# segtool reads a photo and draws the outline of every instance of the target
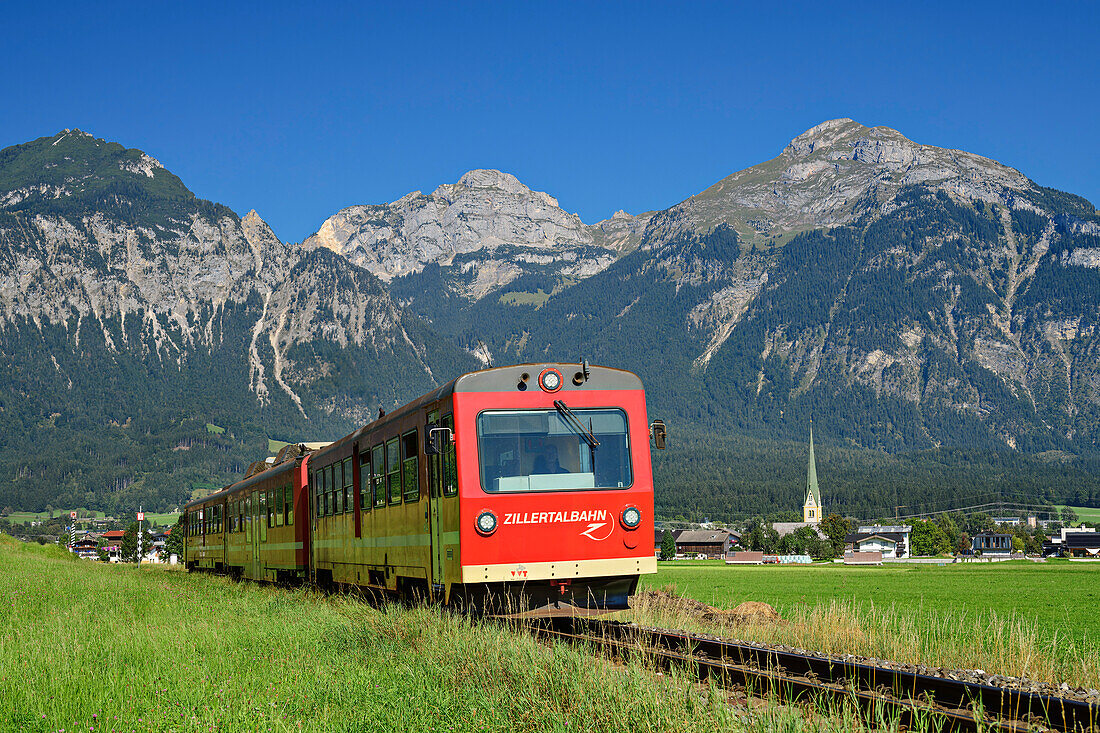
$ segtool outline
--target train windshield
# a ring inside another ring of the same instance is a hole
[[[625,412],[615,409],[580,409],[569,412],[577,421],[556,410],[486,411],[478,416],[477,427],[482,486],[488,493],[625,488],[633,484]],[[585,431],[578,430],[577,420]]]

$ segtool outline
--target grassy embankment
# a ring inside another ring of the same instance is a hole
[[[723,562],[661,562],[658,574],[645,579],[646,587],[674,586],[677,593],[722,608],[732,608],[746,600],[772,604],[788,623],[744,625],[724,633],[748,640],[777,643],[830,652],[859,654],[900,661],[969,669],[1097,688],[1100,680],[1100,565],[1053,562],[1042,564],[1023,562],[944,565],[887,565],[880,567],[848,567],[832,564],[806,567],[726,566]],[[677,622],[658,608],[639,608],[639,620],[662,626]],[[683,625],[712,630],[708,624],[680,619]]]
[[[1100,508],[1092,507],[1070,507],[1077,515],[1080,521],[1094,522],[1092,523],[1100,522]]]
[[[14,524],[36,521],[43,521],[50,518],[49,513],[45,512],[31,512],[17,511],[10,514],[7,519]],[[180,514],[171,512],[162,513],[144,512],[145,520],[159,526],[172,525],[177,522]],[[90,511],[80,508],[81,516],[88,515],[102,519],[105,515],[103,511]],[[54,510],[54,518],[61,518],[68,521],[68,516],[71,510]],[[120,519],[124,524],[136,520],[136,514],[131,513]],[[83,519],[78,520],[78,525],[83,525]]]
[[[695,731],[848,730],[858,726],[842,716],[804,720],[800,709],[766,706],[748,719],[744,708],[727,706],[725,693],[690,683],[678,675],[658,676],[642,666],[609,664],[565,645],[545,646],[496,624],[481,624],[433,609],[374,609],[359,601],[301,590],[292,591],[163,569],[103,565],[71,560],[59,548],[24,545],[0,536],[0,730],[41,731],[471,731]]]

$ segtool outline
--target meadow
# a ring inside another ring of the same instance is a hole
[[[679,561],[660,563],[657,575],[644,579],[643,588],[673,588],[678,594],[727,610],[747,600],[771,604],[787,622],[783,624],[752,624],[731,630],[740,638],[839,653],[847,652],[907,662],[972,669],[1098,688],[1100,681],[1100,565],[1054,561],[1046,563],[1019,562],[847,567],[837,564],[805,566],[728,566],[720,561]],[[652,623],[674,623],[662,609],[638,609],[638,613],[654,616]],[[702,629],[709,625],[694,621]]]
[[[848,730],[858,726],[843,712],[826,719],[813,710],[763,704],[753,710],[727,704],[727,693],[690,682],[677,674],[659,675],[639,663],[609,663],[570,646],[542,644],[502,624],[476,621],[431,608],[374,608],[354,598],[264,586],[168,569],[99,564],[75,560],[55,546],[26,545],[0,535],[0,730],[25,731],[452,731],[757,731]]]
[[[1100,508],[1094,507],[1070,507],[1077,515],[1080,521],[1095,523],[1100,522]]]
[[[168,512],[162,513],[144,512],[145,521],[160,526],[170,526],[176,524],[181,513]],[[50,519],[49,512],[14,511],[6,518],[14,524]],[[99,518],[106,516],[103,511],[91,511],[80,508],[81,515]],[[71,509],[55,510],[53,514],[54,518],[67,519]],[[119,519],[125,523],[136,520],[136,514],[131,513],[125,517]]]

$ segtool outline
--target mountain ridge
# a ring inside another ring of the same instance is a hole
[[[1100,436],[1100,219],[1085,199],[1038,186],[1014,169],[969,153],[919,145],[893,130],[840,119],[823,123],[794,138],[776,158],[732,174],[668,209],[632,216],[621,212],[589,226],[510,174],[478,168],[426,195],[413,191],[387,204],[346,207],[301,244],[283,243],[254,210],[243,216],[197,197],[150,155],[70,130],[0,151],[0,343],[11,378],[0,386],[0,426],[11,435],[0,469],[16,478],[0,490],[0,503],[29,503],[51,484],[76,502],[115,505],[144,497],[161,503],[212,476],[227,477],[262,450],[262,438],[315,439],[370,421],[377,406],[397,404],[486,361],[590,360],[631,368],[647,383],[652,412],[675,420],[685,435],[739,435],[798,441],[811,411],[827,444],[895,453],[959,449],[1096,454]],[[717,504],[735,505],[740,490],[721,465],[684,463],[658,457],[658,477],[690,478]],[[195,435],[206,421],[229,428],[225,437]],[[19,457],[44,446],[62,458],[55,462]],[[88,441],[99,430],[118,443],[109,449]],[[661,486],[663,507],[673,506],[680,490]],[[101,456],[92,467],[73,451]],[[850,480],[849,497],[867,495]]]

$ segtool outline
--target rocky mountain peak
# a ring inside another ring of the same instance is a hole
[[[489,188],[498,189],[510,193],[523,194],[530,193],[531,189],[524,185],[513,175],[493,169],[474,169],[464,174],[457,183],[458,186],[470,188]]]
[[[649,240],[650,245],[672,240],[685,231],[706,231],[724,223],[734,229],[743,241],[764,244],[777,240],[783,241],[801,231],[845,225],[866,214],[888,210],[900,189],[917,184],[942,191],[959,198],[1038,210],[1038,187],[1016,170],[975,154],[916,143],[890,127],[869,127],[848,118],[825,121],[796,136],[775,159],[738,172],[665,212]]]
[[[783,152],[792,155],[799,156],[808,154],[821,147],[834,145],[839,141],[846,139],[869,129],[849,118],[841,118],[823,122],[809,129],[792,139]]]
[[[395,278],[419,273],[431,262],[450,269],[455,293],[475,300],[535,269],[578,278],[598,271],[615,259],[614,252],[593,247],[594,237],[577,215],[563,211],[553,196],[530,189],[511,174],[489,169],[475,169],[464,174],[456,183],[439,185],[428,197],[416,191],[385,205],[362,205],[345,208],[327,220],[303,245],[308,248],[324,247],[344,255],[388,283]]]
[[[557,199],[543,192],[534,191],[519,181],[514,175],[491,169],[476,169],[467,172],[454,184],[443,184],[434,191],[432,196],[452,203],[458,200],[464,195],[510,196],[522,200],[533,199],[548,207],[559,208]]]

